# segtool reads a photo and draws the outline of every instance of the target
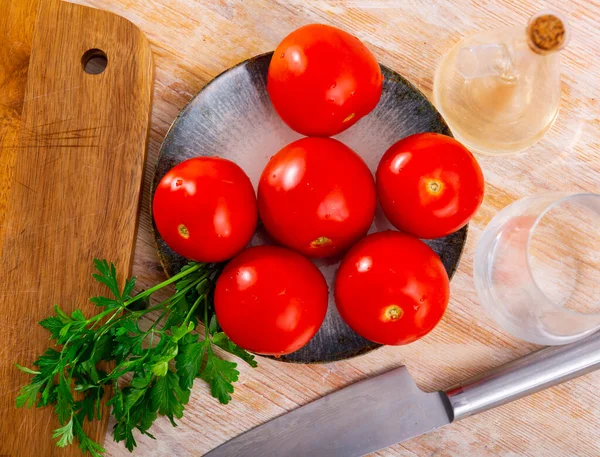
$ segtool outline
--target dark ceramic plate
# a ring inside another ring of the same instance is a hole
[[[217,155],[234,161],[244,169],[256,187],[260,175],[269,158],[285,145],[301,137],[282,122],[272,107],[266,89],[267,72],[272,53],[267,53],[250,59],[221,74],[208,84],[183,110],[174,122],[162,146],[154,179],[153,193],[156,185],[169,169],[186,159],[201,155]],[[435,132],[451,135],[449,128],[435,108],[419,90],[398,74],[383,66],[384,81],[382,97],[375,110],[352,127],[336,137],[361,155],[373,172],[376,168],[380,157],[395,142],[411,134],[422,132]],[[315,261],[327,279],[330,289],[329,311],[321,329],[308,345],[296,352],[278,359],[287,362],[307,363],[330,362],[366,353],[380,346],[355,334],[339,317],[333,299],[333,280],[340,258]],[[425,241],[440,255],[450,277],[456,270],[466,238],[467,228],[445,238]],[[155,230],[155,237],[162,265],[169,276],[175,274],[186,261],[172,251]],[[370,231],[374,232],[393,228],[379,210]],[[267,234],[260,228],[251,244],[262,244],[270,242]]]

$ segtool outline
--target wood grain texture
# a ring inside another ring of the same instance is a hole
[[[18,133],[26,86],[28,69],[35,21],[41,0],[32,0],[24,2],[16,0],[1,0],[0,5],[0,11],[5,12],[0,17],[0,60],[1,64],[0,81],[0,90],[3,98],[0,104],[0,137],[2,144],[2,149],[0,155],[0,174],[3,178],[0,183],[0,253],[2,248],[3,233],[6,225],[4,222],[7,215],[8,196],[12,186],[13,180],[14,162],[17,155]]]
[[[49,437],[58,424],[51,410],[15,410],[14,403],[18,388],[29,378],[14,367],[15,361],[29,366],[49,344],[48,333],[35,324],[49,314],[56,302],[70,312],[80,306],[89,315],[95,307],[86,300],[103,290],[90,280],[94,257],[112,259],[123,276],[130,270],[136,233],[137,218],[149,125],[152,89],[152,54],[144,35],[130,22],[111,13],[53,0],[15,0],[1,3],[8,6],[4,32],[8,32],[10,40],[0,42],[0,154],[2,161],[0,172],[0,235],[0,327],[1,331],[0,368],[0,455],[13,457],[81,455],[76,446],[63,451],[57,448]],[[103,74],[91,75],[84,72],[81,60],[83,53],[98,47],[108,55],[109,63]],[[106,430],[106,420],[90,429],[91,436],[102,441]]]
[[[600,155],[600,3],[596,0],[475,0],[314,0],[77,0],[81,3],[119,13],[139,26],[149,38],[155,55],[157,74],[148,161],[145,178],[144,199],[134,265],[141,289],[164,278],[150,234],[149,189],[160,144],[176,115],[205,84],[222,71],[251,56],[272,50],[287,33],[301,25],[314,22],[331,23],[359,36],[373,50],[379,61],[403,75],[430,97],[434,70],[442,55],[462,37],[478,31],[525,22],[538,9],[552,7],[566,14],[573,28],[571,42],[562,53],[563,73],[563,100],[557,123],[540,143],[521,155],[505,158],[479,157],[487,182],[487,193],[483,206],[471,224],[468,243],[458,271],[452,283],[452,297],[447,315],[432,334],[411,346],[383,348],[356,359],[319,366],[292,366],[260,358],[258,369],[243,368],[233,401],[226,407],[219,406],[202,383],[196,383],[185,417],[174,430],[167,420],[160,420],[152,430],[158,441],[140,438],[137,456],[197,456],[249,428],[293,408],[357,380],[405,363],[418,384],[426,390],[440,389],[531,351],[534,346],[520,342],[501,331],[482,309],[475,294],[472,275],[473,251],[484,227],[497,211],[518,198],[547,190],[599,191]],[[554,388],[374,454],[383,457],[491,457],[561,457],[570,456],[593,457],[600,455],[600,415],[599,372]],[[107,439],[108,454],[114,457],[130,455],[124,447]]]

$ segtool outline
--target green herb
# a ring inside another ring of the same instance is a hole
[[[95,457],[100,457],[105,450],[87,436],[83,428],[84,421],[101,420],[101,400],[112,390],[112,396],[108,401],[116,422],[113,432],[115,441],[124,441],[130,452],[136,445],[134,429],[153,438],[149,429],[159,415],[167,416],[173,425],[182,417],[195,378],[199,377],[209,384],[212,395],[224,404],[229,402],[239,375],[236,363],[219,358],[213,346],[237,356],[253,367],[257,365],[252,355],[238,347],[221,332],[214,314],[212,301],[213,285],[221,270],[220,265],[189,263],[174,277],[134,296],[135,278],[127,280],[123,288],[119,287],[115,267],[104,260],[93,260],[98,273],[92,276],[109,289],[111,297],[100,296],[89,299],[102,311],[87,319],[79,308],[69,316],[59,306],[54,307],[55,314],[39,323],[50,332],[57,348],[48,348],[34,363],[34,369],[16,365],[21,371],[32,375],[31,382],[22,387],[16,400],[16,407],[53,407],[60,423],[52,435],[58,447],[64,447],[76,439],[81,450]],[[174,283],[176,292],[170,298],[153,306],[149,305],[149,299],[155,291]],[[153,312],[159,315],[147,330],[139,327],[140,317]],[[197,313],[203,316],[206,331],[201,335],[193,330],[198,326]],[[131,381],[124,382],[124,375]]]

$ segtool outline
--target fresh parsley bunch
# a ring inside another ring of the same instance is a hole
[[[195,378],[199,377],[210,385],[211,394],[223,404],[229,403],[239,374],[236,363],[221,358],[214,352],[214,345],[239,357],[253,367],[257,365],[252,355],[235,345],[220,329],[213,311],[212,299],[213,285],[221,269],[217,264],[188,263],[175,277],[132,297],[136,278],[128,279],[121,291],[118,285],[115,266],[104,260],[95,259],[94,264],[99,273],[92,276],[108,288],[112,297],[99,296],[89,299],[103,311],[87,319],[79,308],[69,316],[59,306],[54,307],[55,315],[41,321],[40,325],[50,332],[57,348],[50,347],[34,362],[35,370],[17,365],[20,370],[33,375],[30,383],[22,387],[16,401],[16,407],[53,406],[61,426],[52,433],[59,447],[71,444],[75,436],[82,451],[100,457],[105,450],[84,432],[83,425],[85,421],[101,420],[101,399],[112,392],[112,396],[108,401],[116,421],[113,433],[115,441],[124,441],[130,452],[136,446],[133,429],[154,438],[148,430],[159,415],[167,416],[175,427],[175,418],[181,419]],[[149,298],[156,291],[174,282],[176,291],[173,296],[154,306],[149,307]],[[152,311],[160,315],[147,331],[139,327],[139,319]],[[192,332],[198,324],[197,313],[203,316],[205,330],[203,335]]]

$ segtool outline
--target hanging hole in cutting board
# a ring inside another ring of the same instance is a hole
[[[101,74],[106,68],[108,63],[108,59],[106,53],[99,49],[90,49],[84,53],[81,60],[83,68],[86,73],[94,75]]]

